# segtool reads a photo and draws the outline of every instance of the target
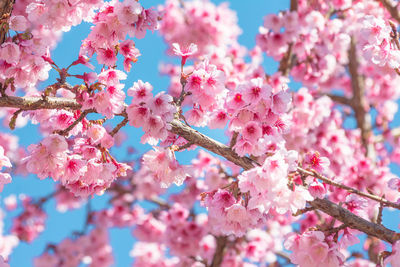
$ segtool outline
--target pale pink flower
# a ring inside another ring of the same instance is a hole
[[[147,108],[148,107],[131,105],[127,107],[126,111],[128,115],[129,123],[131,125],[135,127],[140,127],[146,124],[150,116],[150,110]]]
[[[246,102],[255,104],[256,103],[262,98],[268,100],[271,96],[272,92],[272,88],[268,85],[263,84],[263,80],[260,78],[256,78],[258,79],[251,79],[251,81],[241,85],[241,87],[243,91],[243,98]]]
[[[287,91],[280,91],[280,92],[273,95],[272,100],[272,111],[276,114],[281,114],[287,112],[291,104],[291,96],[289,92]]]
[[[196,44],[191,43],[189,46],[182,49],[178,43],[174,43],[172,44],[174,53],[178,56],[180,56],[182,57],[181,62],[181,66],[185,65],[187,58],[194,55],[198,50]]]
[[[168,148],[154,147],[154,151],[150,151],[143,155],[142,161],[144,166],[145,166],[154,173],[156,181],[160,183],[163,188],[169,187],[172,182],[180,186],[186,177],[188,175],[183,167],[176,161],[174,153]]]
[[[308,189],[310,193],[313,198],[318,198],[322,199],[325,197],[326,191],[324,184],[323,184],[316,180],[315,180],[311,182],[308,188]]]
[[[392,189],[400,192],[400,179],[398,178],[393,178],[389,180],[388,183],[388,187]]]
[[[61,179],[61,183],[65,184],[76,181],[82,176],[86,173],[87,169],[86,164],[86,160],[83,160],[81,156],[79,155],[73,155],[67,157],[67,161],[65,165],[65,169],[64,174]]]
[[[110,67],[114,66],[117,60],[117,58],[114,50],[110,48],[100,48],[98,51],[98,53],[97,60],[99,64],[103,64]]]
[[[124,2],[117,2],[114,7],[114,13],[117,14],[118,20],[125,24],[133,24],[138,21],[139,17],[139,16],[142,12],[143,8],[137,1],[133,0],[124,0]]]
[[[262,135],[262,130],[258,124],[259,123],[253,122],[255,121],[251,121],[247,123],[243,130],[242,134],[244,138],[254,144],[255,144]]]
[[[322,172],[326,171],[330,164],[330,163],[329,159],[325,157],[321,157],[319,153],[316,151],[314,152],[308,152],[305,156],[304,162],[309,168],[313,169],[318,172]]]
[[[21,32],[25,31],[28,27],[28,22],[25,17],[20,15],[15,15],[17,16],[11,16],[9,24],[11,29],[15,31],[21,31]]]
[[[135,104],[146,103],[151,99],[153,98],[152,92],[153,88],[151,84],[147,82],[143,83],[140,79],[138,81],[134,83],[132,87],[128,89],[127,94],[132,97],[132,104]]]
[[[172,114],[175,110],[174,106],[171,104],[173,100],[173,99],[170,95],[163,93],[165,92],[161,92],[152,98],[148,100],[148,105],[154,114],[166,116],[168,113],[172,115]]]
[[[0,171],[1,169],[1,168],[5,167],[10,168],[8,167],[12,167],[12,165],[9,158],[3,153],[5,153],[4,149],[0,144]]]
[[[301,267],[311,267],[324,264],[326,266],[333,267],[337,267],[342,266],[344,259],[344,255],[340,254],[338,246],[332,244],[328,244],[325,240],[325,236],[323,232],[319,231],[311,231],[301,234],[303,235],[298,235],[294,233],[288,236],[284,244],[285,248],[294,252],[290,255],[290,259],[292,263],[297,264]]]
[[[229,118],[227,113],[226,112],[226,111],[221,110],[219,111],[213,112],[208,123],[208,126],[210,129],[223,128],[225,127],[227,123]]]
[[[90,126],[90,127],[87,131],[88,138],[89,136],[94,145],[100,143],[101,140],[107,133],[104,127],[100,125],[96,124],[94,124]]]
[[[185,113],[184,117],[185,115],[186,120],[189,124],[194,126],[201,127],[206,126],[207,123],[206,116],[203,110],[199,108],[193,108],[186,112]]]
[[[127,77],[127,75],[123,72],[119,70],[115,69],[109,69],[105,71],[102,71],[98,76],[98,81],[108,86],[117,85],[118,85],[120,80],[125,80]]]
[[[6,61],[7,63],[12,64],[17,64],[20,59],[20,55],[21,53],[20,48],[17,44],[10,42],[6,42],[2,44],[0,48],[0,59],[2,59]]]

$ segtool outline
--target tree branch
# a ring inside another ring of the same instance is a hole
[[[248,171],[255,166],[256,162],[247,157],[241,157],[229,147],[209,137],[186,125],[178,120],[174,119],[174,120],[170,122],[172,132],[183,137],[189,142],[197,145],[202,147],[223,157]]]
[[[347,98],[348,97],[338,95],[330,94],[324,94],[329,97],[334,101],[343,105],[350,106],[351,106],[351,99]]]
[[[358,195],[378,202],[384,205],[385,206],[392,207],[400,210],[400,204],[395,203],[387,200],[382,197],[377,196],[372,194],[366,193],[350,187],[333,181],[330,179],[314,171],[312,171],[306,170],[298,166],[297,170],[299,173],[315,177],[321,180],[325,183],[345,190],[351,193],[357,194]]]
[[[77,110],[82,108],[81,104],[80,104],[74,99],[63,98],[57,97],[23,97],[9,96],[0,97],[0,107],[19,108],[23,110],[27,110],[50,109],[66,109]]]
[[[348,227],[359,230],[369,235],[374,236],[393,245],[400,237],[399,234],[381,225],[370,222],[360,217],[355,215],[349,211],[330,201],[326,199],[317,199],[308,203],[313,207],[320,210],[347,225]]]
[[[227,241],[227,237],[225,236],[220,236],[216,237],[217,244],[215,252],[210,267],[220,267],[223,259],[224,253],[223,254]]]
[[[366,155],[374,160],[375,156],[374,145],[369,140],[372,135],[371,117],[368,111],[368,102],[365,95],[365,89],[364,80],[362,76],[358,74],[358,68],[359,64],[357,59],[356,42],[352,37],[349,52],[349,72],[351,77],[351,81],[353,93],[353,96],[351,100],[351,105],[354,111],[357,124],[357,126],[361,131],[361,140],[363,145],[366,150]]]
[[[90,112],[90,110],[84,110],[80,115],[74,122],[65,129],[63,130],[57,131],[58,134],[61,135],[65,136],[68,135],[69,131],[70,131],[86,117]]]
[[[357,229],[368,234],[376,237],[393,244],[399,238],[398,234],[380,225],[372,223],[327,200],[316,199],[308,203],[313,207],[318,209],[326,213],[352,228]],[[246,170],[248,170],[260,164],[247,157],[241,157],[229,147],[193,129],[176,119],[170,122],[172,132],[185,138],[187,141],[202,147],[223,157]],[[53,109],[69,109],[76,110],[81,108],[81,105],[73,99],[60,98],[54,97],[43,98],[37,97],[0,97],[0,107],[20,108],[24,110]],[[124,116],[124,112],[118,115]]]
[[[388,11],[395,20],[400,23],[400,13],[396,6],[392,6],[392,1],[388,0],[379,0],[382,4]]]
[[[289,72],[293,62],[293,57],[292,53],[293,47],[293,43],[288,44],[288,48],[280,63],[278,70],[279,71],[281,72],[283,76],[288,76]],[[290,3],[290,11],[297,11],[298,7],[298,1],[296,0],[291,0]]]

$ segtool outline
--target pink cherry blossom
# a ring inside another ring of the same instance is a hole
[[[172,45],[174,49],[174,53],[177,55],[182,57],[181,64],[182,66],[185,65],[187,58],[195,54],[197,51],[198,50],[196,45],[192,43],[187,47],[182,49],[178,43],[173,43]]]

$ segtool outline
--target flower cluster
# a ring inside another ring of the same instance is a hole
[[[140,80],[134,83],[132,87],[128,89],[128,95],[133,97],[131,105],[128,106],[126,110],[129,120],[129,124],[135,127],[142,127],[145,133],[142,137],[142,142],[151,144],[152,145],[156,145],[160,139],[163,140],[167,139],[169,126],[167,123],[173,119],[176,108],[172,103],[173,98],[169,95],[162,92],[153,97],[152,91],[153,87],[148,83],[144,83]]]
[[[42,179],[50,177],[56,181],[58,181],[77,196],[86,197],[90,195],[103,193],[118,176],[126,176],[126,170],[130,168],[126,164],[118,163],[102,148],[97,147],[108,135],[102,135],[97,129],[92,134],[90,139],[78,138],[74,139],[74,143],[72,146],[72,152],[69,148],[69,145],[66,139],[60,135],[54,134],[47,137],[38,145],[32,145],[29,147],[30,155],[23,160],[26,164],[27,170],[38,175],[38,177]]]
[[[236,89],[229,92],[225,106],[231,118],[229,125],[229,130],[240,134],[236,143],[234,149],[238,155],[242,156],[246,154],[260,156],[268,151],[268,143],[277,143],[280,135],[288,131],[289,121],[285,118],[285,114],[288,110],[291,104],[291,97],[287,90],[275,89],[265,82],[260,77],[238,85]]]
[[[396,68],[400,67],[400,47],[396,47],[390,35],[391,31],[391,27],[382,18],[378,18],[371,15],[369,15],[364,18],[362,32],[360,35],[366,40],[362,40],[366,43],[363,50],[367,58],[371,60],[375,64],[382,66],[388,65],[391,68]]]
[[[185,48],[194,42],[199,48],[198,55],[204,54],[209,46],[223,47],[235,43],[237,38],[241,31],[237,24],[237,18],[235,13],[224,4],[216,6],[209,1],[186,1],[182,8],[178,0],[168,0],[162,8],[163,18],[160,24],[160,32],[166,41],[170,46],[174,43],[178,43]]]
[[[147,29],[154,31],[158,28],[158,12],[152,9],[144,9],[136,0],[126,0],[122,2],[114,0],[110,2],[104,3],[99,12],[93,18],[92,22],[96,25],[93,26],[90,34],[82,43],[80,54],[92,57],[96,52],[98,63],[106,65],[111,67],[115,65],[117,60],[117,54],[120,50],[125,59],[124,64],[126,70],[129,71],[131,62],[136,62],[139,52],[134,46],[134,42],[125,39],[127,34],[132,37],[143,38]],[[119,40],[125,40],[121,44]]]
[[[266,158],[262,166],[251,169],[240,174],[238,178],[239,182],[239,187],[242,192],[249,192],[250,196],[248,204],[248,208],[260,210],[267,213],[272,209],[273,209],[282,214],[289,212],[295,213],[296,211],[305,207],[307,201],[313,200],[309,192],[304,187],[295,185],[291,188],[288,187],[288,180],[287,178],[290,171],[296,170],[296,166],[297,154],[292,151],[287,152],[283,151],[277,151],[274,155]]]
[[[125,92],[123,91],[124,85],[120,83],[120,80],[124,80],[127,76],[124,72],[114,69],[109,69],[101,72],[98,76],[98,82],[106,86],[105,90],[100,89],[98,93],[90,92],[82,92],[80,97],[84,100],[82,104],[84,109],[89,109],[93,108],[97,110],[96,111],[110,119],[114,117],[114,114],[120,114],[124,109]]]
[[[323,232],[317,231],[309,231],[311,232],[306,232],[301,235],[293,234],[289,236],[285,242],[285,248],[294,252],[290,255],[290,259],[292,263],[297,264],[301,267],[311,267],[317,264],[323,264],[330,267],[334,267],[343,266],[343,262],[345,258],[343,254],[339,250],[338,245],[331,241],[334,240],[327,240]]]
[[[165,188],[170,186],[174,182],[177,186],[181,185],[188,175],[188,169],[178,163],[178,162],[175,158],[173,151],[169,148],[154,147],[154,151],[150,151],[143,155],[142,161],[144,166],[151,171],[154,175],[155,181],[160,183],[161,187]]]
[[[103,227],[97,227],[88,234],[80,237],[74,240],[72,239],[64,239],[60,244],[52,246],[53,253],[47,252],[44,253],[39,257],[34,260],[34,267],[43,267],[60,266],[65,263],[67,263],[71,266],[78,266],[83,263],[88,266],[95,267],[107,267],[112,265],[114,261],[112,253],[112,249],[109,243],[107,228]]]
[[[199,248],[199,242],[205,234],[205,230],[203,226],[199,224],[194,221],[188,221],[189,211],[178,204],[175,204],[168,212],[162,215],[164,222],[166,226],[164,238],[166,244],[170,250],[170,253],[177,256],[186,257],[190,255],[196,256],[198,252]]]
[[[187,83],[185,87],[185,91],[191,93],[191,97],[184,103],[187,104],[191,103],[193,108],[186,112],[185,115],[186,120],[191,124],[195,126],[205,126],[209,120],[210,128],[223,128],[226,124],[228,118],[225,114],[223,121],[218,121],[218,118],[213,118],[219,114],[218,110],[221,110],[223,105],[223,101],[226,96],[227,91],[225,88],[225,77],[224,72],[218,70],[215,65],[210,64],[208,60],[205,61],[197,65],[191,74],[187,79]]]
[[[208,225],[212,233],[217,234],[229,235],[232,234],[239,237],[243,236],[249,228],[254,228],[262,226],[266,218],[259,209],[250,207],[245,207],[241,199],[237,199],[233,194],[226,190],[218,189],[217,191],[213,191],[206,193],[202,203],[208,210]]]
[[[12,226],[11,232],[15,235],[21,240],[31,243],[35,239],[36,239],[41,232],[45,230],[45,222],[47,218],[47,214],[42,210],[38,203],[33,203],[32,199],[26,198],[23,202],[23,211],[18,217],[14,218]]]
[[[94,11],[102,6],[102,0],[80,0],[69,3],[70,2],[48,1],[42,1],[36,0],[27,5],[26,9],[27,17],[30,23],[44,26],[50,29],[57,31],[61,30],[66,32],[70,30],[71,26],[75,26],[81,23],[83,19],[89,22],[94,15]],[[19,21],[18,26],[23,25],[23,23]]]

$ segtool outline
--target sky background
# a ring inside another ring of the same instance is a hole
[[[51,200],[43,206],[48,213],[45,231],[30,244],[22,242],[14,250],[10,257],[10,267],[26,267],[33,266],[32,260],[41,254],[48,243],[58,243],[75,231],[79,231],[83,228],[85,212],[85,207],[65,213],[60,213],[55,210],[55,201]],[[141,53],[138,62],[134,64],[126,82],[125,90],[131,87],[134,82],[140,79],[153,85],[155,91],[166,90],[169,84],[168,77],[159,75],[158,68],[161,62],[178,62],[178,58],[172,58],[165,55],[166,46],[159,34],[148,32],[145,38],[140,40],[133,39]],[[264,16],[270,13],[275,13],[289,8],[289,0],[271,1],[257,0],[249,1],[231,1],[228,6],[237,12],[239,27],[243,30],[238,42],[250,49],[255,46],[255,37],[258,32],[258,27],[262,25]],[[52,53],[52,57],[58,66],[65,67],[77,58],[82,40],[89,34],[91,24],[83,23],[62,36],[58,46]],[[0,198],[4,198],[11,194],[25,194],[37,198],[50,193],[54,191],[55,183],[50,179],[39,180],[34,174],[27,177],[13,176],[13,182],[5,186]],[[129,252],[132,248],[134,240],[129,229],[111,229],[110,237],[115,259],[115,266],[122,267],[130,266],[132,262]],[[130,127],[124,127],[123,131],[128,135],[128,139],[122,148],[114,150],[112,154],[116,156],[120,161],[126,157],[126,148],[133,145],[138,151],[143,152],[149,149],[149,146],[140,145],[141,130]],[[38,143],[42,138],[36,126],[29,124],[25,127],[12,132],[20,137],[19,143],[24,146],[34,143]],[[278,67],[278,63],[266,58],[263,64],[267,73],[274,73]],[[107,203],[107,195],[103,196],[95,196],[92,202],[95,209],[99,209]],[[10,219],[21,212],[17,210],[5,215],[5,234],[9,231],[11,224]],[[177,153],[178,160],[182,163],[189,163],[195,152],[188,153]],[[222,131],[202,131],[222,142],[226,141]],[[142,0],[141,4],[146,8],[162,4],[164,1]],[[387,226],[397,228],[397,216],[385,214],[384,221],[391,216]],[[49,80],[41,86],[45,86],[55,82],[55,70]],[[81,71],[89,71],[84,68],[73,68],[70,73],[77,74]],[[292,83],[291,89],[297,89],[300,85]],[[10,132],[4,126],[1,131]],[[225,1],[211,1],[218,4]]]

